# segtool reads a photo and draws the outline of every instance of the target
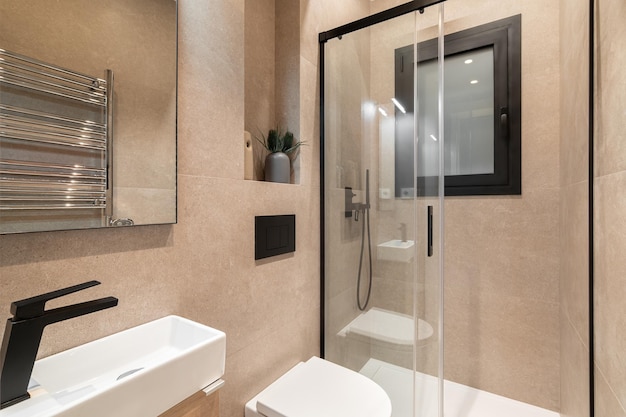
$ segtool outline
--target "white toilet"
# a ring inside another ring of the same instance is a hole
[[[306,362],[301,362],[286,373],[247,403],[245,409],[245,417],[390,417],[392,409],[389,397],[381,387],[367,377],[353,371],[317,357],[312,357]]]

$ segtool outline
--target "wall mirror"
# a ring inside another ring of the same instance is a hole
[[[0,27],[0,234],[42,231],[176,223],[177,5],[176,0],[109,0],[105,1],[63,0],[52,2],[48,0],[0,0],[2,23]]]

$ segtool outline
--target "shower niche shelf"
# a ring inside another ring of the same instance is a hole
[[[403,241],[398,239],[382,243],[377,246],[378,260],[407,263],[413,259],[414,247],[414,241],[410,240]]]
[[[302,140],[302,133],[300,129],[300,3],[287,0],[275,0],[275,7],[270,8],[263,6],[267,3],[256,0],[245,0],[244,57],[244,130],[250,133],[250,145],[244,137],[244,150],[247,160],[251,158],[251,170],[244,165],[244,179],[264,182],[264,165],[267,152],[255,137],[266,135],[269,130],[276,127],[293,132],[296,139]],[[300,184],[301,149],[291,159],[290,184]]]

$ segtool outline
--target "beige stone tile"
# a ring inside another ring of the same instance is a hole
[[[416,285],[411,281],[400,279],[391,275],[374,277],[372,288],[371,306],[373,306],[400,313],[409,315],[413,315],[415,311],[421,307],[422,312],[424,308],[423,304],[418,306],[414,306],[416,299],[415,295]],[[419,299],[423,299],[424,295],[423,290]],[[361,294],[365,294],[364,290]],[[423,312],[420,316],[423,317]]]
[[[366,16],[369,14],[369,1],[363,0],[348,0],[338,3],[331,0],[303,0],[300,4],[301,38],[301,55],[311,63],[317,63],[319,47],[318,37],[319,33],[324,32]]]
[[[370,3],[370,14],[374,14],[405,3],[403,0],[377,0]]]
[[[335,337],[339,331],[360,314],[356,304],[356,292],[354,287],[350,287],[343,291],[331,293],[327,291],[325,298],[325,306],[326,322],[324,325],[327,338],[326,341],[326,346],[329,347],[334,343]]]
[[[559,189],[535,189],[525,191],[521,198],[449,198],[446,202],[446,242],[445,267],[446,281],[446,369],[450,378],[467,384],[553,409],[558,409],[558,323],[559,265],[558,249],[559,245],[558,226]],[[542,364],[528,365],[541,356]],[[527,311],[516,311],[516,305],[523,305]],[[525,326],[539,326],[532,330]],[[538,376],[542,381],[532,379]]]
[[[626,12],[624,5],[601,2],[597,5],[599,17],[597,21],[599,44],[597,48],[599,81],[597,85],[596,175],[602,175],[596,179],[596,206],[595,221],[596,239],[594,251],[596,255],[595,283],[595,310],[596,414],[601,415],[625,415],[626,393],[626,363],[623,359],[624,343],[623,303],[626,269],[622,254],[626,245],[623,232],[626,228],[623,218],[626,202],[623,191],[626,184],[626,148],[623,144],[623,130],[620,126],[620,109],[624,109],[624,98],[622,92],[626,83],[619,67],[624,65],[626,56],[619,46],[624,37],[624,28],[619,23]]]
[[[560,123],[559,48],[558,24],[559,16],[556,2],[546,5],[532,5],[528,2],[524,2],[521,9],[522,17],[522,189],[559,187],[559,127]]]
[[[560,54],[561,64],[561,94],[560,98],[561,112],[561,145],[560,149],[561,157],[561,185],[566,185],[586,180],[588,176],[588,87],[587,82],[580,82],[588,79],[588,55],[579,52],[588,49],[588,6],[578,2],[570,2],[560,1],[561,10],[560,14],[561,28],[560,38],[561,42]]]
[[[300,160],[301,164],[300,177],[300,183],[316,187],[320,186],[319,160],[320,156],[320,145],[319,141],[320,135],[320,94],[319,67],[300,57],[300,101],[299,105],[300,111],[300,133],[301,139],[307,144],[300,151]]]
[[[245,403],[300,361],[305,361],[315,355],[319,355],[319,350],[313,346],[319,346],[318,316],[314,314],[304,314],[297,311],[289,317],[283,317],[281,329],[265,334],[262,340],[239,351],[228,354],[225,378],[226,383],[221,394],[221,416],[235,417],[243,415]]]
[[[560,1],[560,28],[561,88],[560,103],[561,107],[560,182],[561,186],[560,221],[560,240],[561,364],[561,414],[565,416],[589,416],[588,358],[589,332],[588,271],[588,186],[588,84],[580,81],[588,79],[588,55],[579,53],[588,46],[588,6],[582,2]]]
[[[245,0],[228,0],[232,5],[238,9],[243,13],[245,12]]]
[[[319,283],[319,268],[317,256],[307,257],[299,254],[316,253],[318,249],[308,245],[306,235],[317,232],[301,225],[317,223],[317,216],[310,218],[302,198],[295,197],[288,191],[299,191],[300,187],[263,183],[208,180],[191,182],[189,187],[182,181],[181,187],[185,187],[185,194],[191,198],[181,199],[181,211],[186,211],[186,223],[182,232],[183,239],[190,239],[191,248],[184,255],[189,257],[192,265],[196,265],[198,275],[220,286],[221,295],[215,294],[217,299],[232,299],[235,305],[246,306],[233,312],[230,304],[216,303],[221,313],[216,316],[226,320],[231,333],[242,334],[248,329],[263,331],[264,321],[270,313],[264,315],[262,309],[275,302],[275,296],[290,300],[285,291],[293,291],[299,294],[302,290],[315,291]],[[296,250],[294,254],[264,261],[254,262],[254,215],[289,214],[296,213]],[[197,262],[206,257],[205,253],[213,254],[202,264]],[[218,288],[207,286],[208,296]],[[210,198],[218,192],[222,198],[218,200]],[[280,290],[281,295],[274,295],[272,289]],[[249,205],[246,201],[255,201],[257,205]],[[267,193],[268,188],[273,189],[274,193]],[[235,339],[233,346],[240,346]],[[242,339],[242,346],[246,344],[246,339]],[[251,313],[249,321],[245,316]]]
[[[447,23],[451,23],[462,22],[467,27],[478,24],[477,21],[482,22],[497,20],[509,16],[520,13],[522,8],[522,1],[517,0],[498,5],[502,7],[494,7],[489,3],[478,0],[472,0],[468,1],[462,0],[447,0],[444,5],[445,9],[445,18]]]
[[[626,358],[622,355],[626,348],[626,310],[623,301],[626,297],[626,261],[623,255],[626,250],[626,220],[624,216],[626,209],[626,170],[619,173],[596,178],[595,239],[594,251],[595,255],[595,343],[596,349],[595,360],[598,367],[622,404],[626,403]]]
[[[130,229],[79,231],[33,234],[8,237],[1,242],[14,248],[19,255],[14,265],[2,258],[1,304],[7,306],[13,301],[94,279],[103,282],[100,286],[48,303],[47,308],[108,296],[117,296],[121,303],[112,309],[50,326],[46,328],[39,353],[40,358],[164,315],[163,312],[172,311],[176,301],[158,289],[165,281],[144,266],[143,261],[157,265],[166,252],[172,226],[155,226]],[[10,249],[2,253],[9,255]]]
[[[178,169],[179,174],[204,175],[227,178],[243,179],[243,145],[243,103],[237,103],[228,98],[232,94],[243,94],[243,90],[228,92],[221,88],[225,101],[220,101],[219,96],[215,93],[219,88],[211,90],[184,81],[185,76],[181,70],[179,74],[179,88]],[[211,111],[206,108],[207,103],[212,103]],[[233,84],[238,80],[232,79]]]
[[[496,295],[473,286],[469,291],[446,289],[445,340],[446,379],[553,410],[559,410],[559,333],[558,304],[520,297]]]
[[[146,188],[136,188],[116,187],[114,191],[114,198],[115,204],[113,212],[113,218],[127,218],[132,219],[135,225],[155,224],[176,223],[176,191],[174,186],[170,189]]]
[[[180,28],[179,33],[179,132],[178,173],[239,179],[243,178],[243,142],[242,137],[244,125],[243,113],[244,75],[244,65],[243,54],[235,54],[231,51],[240,51],[244,44],[244,15],[231,3],[224,2],[212,3],[196,3],[186,2],[179,7]],[[223,27],[210,22],[223,22]]]
[[[522,86],[522,192],[529,189],[540,188],[555,188],[559,186],[559,97],[558,74],[557,68],[546,69],[530,68],[523,69]]]
[[[291,0],[278,0],[276,4],[276,32],[275,36],[276,50],[276,96],[276,113],[277,123],[290,129],[300,139],[300,115],[301,87],[300,83],[301,73],[300,67],[301,63],[300,46],[300,6],[299,1]]]
[[[595,410],[595,415],[600,416],[622,417],[626,416],[626,407],[618,399],[616,393],[609,385],[599,369],[596,366],[595,371],[595,395],[594,402]]]
[[[520,198],[447,198],[445,206],[445,263],[446,285],[458,289],[478,288],[505,295],[515,295],[553,302],[558,302],[559,275],[558,190],[529,190]]]
[[[626,88],[626,76],[623,69],[626,65],[626,54],[624,46],[624,39],[626,39],[626,29],[622,23],[626,18],[626,6],[621,2],[605,1],[598,2],[597,11],[598,15],[597,24],[598,32],[597,63],[599,80],[597,84],[597,116],[596,147],[598,164],[596,170],[597,176],[626,170],[626,135],[623,128],[623,121],[626,114],[626,98],[623,92]]]
[[[560,357],[560,412],[562,417],[589,417],[589,395],[590,391],[589,382],[589,351],[577,331],[572,325],[562,310],[560,324],[560,344],[561,348]]]
[[[185,224],[180,224],[182,239],[190,239],[190,247],[184,255],[196,269],[197,280],[208,280],[213,284],[192,290],[197,294],[206,292],[207,299],[231,299],[234,304],[217,303],[205,307],[216,310],[215,316],[224,323],[227,333],[232,335],[230,343],[232,349],[237,350],[247,345],[260,333],[279,322],[281,314],[289,314],[288,309],[297,309],[307,294],[319,294],[319,260],[317,254],[319,240],[314,236],[318,234],[318,228],[308,226],[318,224],[318,212],[308,210],[309,205],[302,196],[303,187],[258,182],[222,180],[211,180],[181,182],[186,198],[182,198],[180,204],[187,220]],[[296,214],[296,253],[271,259],[254,262],[254,215]],[[198,297],[189,301],[191,310],[203,311]],[[213,254],[203,263],[197,262],[205,257],[204,253]],[[319,304],[319,296],[310,296],[314,304]],[[210,199],[219,190],[220,200]],[[246,201],[256,201],[253,206]],[[233,305],[242,306],[233,310]]]
[[[324,13],[323,5],[319,1],[305,0],[300,2],[300,38],[302,39],[301,46],[301,56],[313,64],[318,64],[319,49],[318,34],[324,30],[328,30],[332,27],[323,27],[319,24],[327,19]]]
[[[560,242],[560,296],[561,308],[580,336],[588,346],[589,305],[588,297],[589,263],[588,210],[588,186],[587,182],[583,182],[563,187],[561,191]]]
[[[268,131],[276,126],[275,115],[275,92],[276,88],[275,77],[276,68],[275,59],[275,33],[276,21],[274,0],[252,1],[245,1],[244,59],[245,67],[245,89],[244,93],[245,99],[245,129],[258,138],[262,132],[266,136]],[[261,155],[263,150],[260,144],[256,141],[252,144],[256,154]]]

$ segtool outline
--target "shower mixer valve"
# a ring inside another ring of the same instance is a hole
[[[353,212],[354,210],[355,221],[358,221],[358,212],[362,210],[371,208],[369,203],[360,203],[351,201],[357,195],[353,192],[351,187],[345,187],[345,217],[349,218],[353,216]]]
[[[358,221],[359,210],[360,212],[362,209],[365,215],[366,210],[368,214],[368,222],[369,220],[370,198],[369,188],[370,184],[369,177],[369,169],[365,169],[365,203],[355,203],[351,200],[357,195],[353,193],[351,187],[344,187],[345,193],[345,217],[348,218],[352,217],[352,212],[354,211],[355,217],[355,221]]]

